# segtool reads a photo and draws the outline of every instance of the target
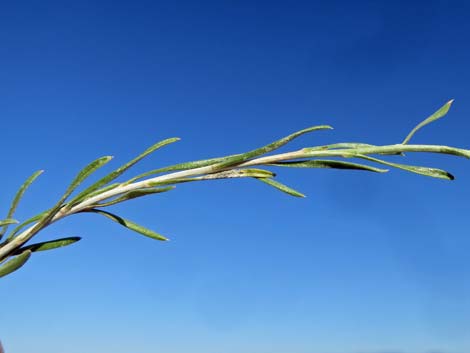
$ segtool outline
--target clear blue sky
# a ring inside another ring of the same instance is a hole
[[[94,215],[77,216],[55,225],[43,233],[41,239],[76,235],[84,237],[79,244],[53,252],[36,254],[22,270],[0,282],[0,337],[9,353],[155,353],[468,353],[470,349],[470,238],[469,230],[470,162],[452,157],[408,155],[409,161],[448,169],[458,177],[453,183],[395,171],[385,175],[323,170],[281,170],[278,178],[307,194],[307,199],[294,199],[254,181],[244,180],[183,185],[173,192],[116,207],[114,211],[171,237],[171,243],[151,241]],[[177,162],[245,151],[294,131],[315,124],[332,124],[336,129],[303,137],[290,148],[343,141],[398,143],[413,126],[451,98],[457,99],[448,117],[420,131],[414,142],[470,147],[470,3],[466,1],[133,1],[13,1],[0,5],[0,92],[2,188],[0,210],[6,214],[12,195],[27,176],[39,168],[46,171],[27,193],[16,216],[22,220],[53,204],[80,168],[100,155],[113,154],[116,167],[160,139],[179,135],[184,140],[160,151],[137,167],[136,172]]]

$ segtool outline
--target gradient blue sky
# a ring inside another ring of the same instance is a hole
[[[470,236],[469,232],[470,162],[445,156],[408,155],[409,161],[448,169],[458,177],[453,183],[395,171],[385,175],[322,170],[281,170],[278,178],[309,195],[306,199],[291,198],[255,181],[244,180],[183,185],[173,192],[116,207],[115,211],[171,237],[172,242],[162,243],[143,238],[95,215],[77,216],[46,229],[41,239],[77,235],[84,237],[76,246],[34,256],[26,267],[0,282],[0,337],[9,353],[157,353],[468,353],[470,349]],[[178,136],[184,140],[156,153],[137,167],[135,173],[171,163],[245,151],[302,128],[317,124],[332,124],[336,130],[303,137],[290,148],[343,141],[397,143],[413,126],[452,97],[456,102],[447,118],[421,130],[414,142],[448,144],[469,148],[470,84],[470,3],[466,1],[94,1],[14,1],[0,5],[0,93],[2,186],[0,211],[6,213],[12,196],[24,179],[38,168],[47,170],[27,193],[16,216],[22,220],[52,205],[81,166],[101,155],[115,155],[114,167],[126,161],[159,139]]]

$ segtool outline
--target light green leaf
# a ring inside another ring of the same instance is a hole
[[[32,252],[51,250],[69,245],[79,241],[82,238],[78,237],[69,237],[65,238],[57,239],[49,241],[48,241],[32,244],[22,248],[18,249],[18,252],[20,252],[28,250]]]
[[[445,104],[434,113],[426,119],[417,125],[407,136],[402,143],[403,144],[407,144],[409,141],[418,130],[427,125],[445,116],[449,110],[454,100],[452,99]]]
[[[9,218],[10,219],[1,220],[0,222],[0,226],[8,225],[13,224],[18,224],[19,222],[17,220]]]
[[[183,180],[188,181],[206,180],[217,179],[224,179],[245,177],[264,178],[270,178],[275,176],[274,172],[262,169],[251,168],[247,169],[237,169],[224,171],[210,174],[203,176],[191,178],[186,178]]]
[[[129,229],[146,236],[156,240],[167,241],[167,238],[155,232],[133,222],[127,219],[122,218],[116,215],[106,211],[95,209],[90,209],[82,212],[90,212],[100,214],[116,222]]]
[[[94,206],[95,207],[105,207],[113,205],[121,202],[148,195],[157,193],[161,193],[169,191],[175,189],[175,186],[167,186],[169,187],[155,188],[149,188],[132,191],[128,192],[117,198],[109,201],[107,202],[100,203]]]
[[[355,157],[368,160],[374,162],[400,169],[408,171],[414,173],[431,177],[449,180],[454,180],[454,176],[448,172],[440,169],[426,167],[407,165],[389,162],[368,156],[364,155],[355,155]]]
[[[70,185],[66,192],[62,197],[62,201],[66,199],[87,177],[110,161],[114,157],[110,156],[105,156],[95,160],[81,170]]]
[[[23,266],[29,258],[31,255],[31,251],[27,250],[25,251],[19,255],[7,261],[0,265],[0,277],[3,277],[17,270]]]
[[[124,184],[129,184],[141,179],[158,174],[166,172],[193,169],[207,166],[215,164],[222,161],[225,157],[218,157],[220,158],[215,158],[182,163],[152,170],[141,174],[134,177],[125,182]],[[239,154],[235,155],[231,155],[230,157],[239,156]]]
[[[15,196],[10,207],[7,217],[8,219],[12,217],[14,214],[21,199],[28,188],[34,181],[37,177],[43,173],[43,170],[39,170],[34,173],[23,183],[18,191]],[[0,239],[1,239],[3,235],[4,235],[8,228],[8,224],[4,224],[6,225],[0,230]]]
[[[306,168],[325,168],[344,169],[348,169],[370,171],[379,173],[383,173],[389,171],[386,169],[381,169],[366,165],[354,163],[340,161],[334,160],[306,160],[304,161],[293,161],[273,163],[268,165],[283,167]]]
[[[305,195],[283,184],[272,179],[266,178],[256,178],[259,180],[279,190],[292,196],[299,197],[306,197]]]
[[[83,181],[95,171],[103,166],[110,161],[114,157],[110,156],[105,156],[95,160],[89,164],[79,172],[67,189],[65,193],[57,203],[47,212],[45,216],[41,218],[32,231],[31,230],[30,236],[32,236],[38,231],[46,224],[51,221],[56,214],[60,211],[63,206],[63,203]]]
[[[323,125],[319,126],[316,126],[301,130],[278,140],[271,143],[263,147],[232,157],[226,158],[221,162],[215,166],[217,169],[221,169],[225,168],[229,166],[235,165],[256,157],[266,154],[275,150],[285,145],[296,138],[302,135],[310,132],[319,130],[332,129],[332,127],[327,125]]]
[[[176,142],[180,140],[179,138],[170,138],[159,142],[153,145],[146,150],[135,158],[130,161],[112,172],[96,182],[77,195],[70,203],[69,207],[76,203],[80,202],[84,199],[89,197],[91,193],[103,186],[116,179],[131,167],[144,158],[148,155],[160,148],[172,143]]]
[[[41,212],[41,213],[34,216],[23,222],[22,222],[16,226],[8,237],[7,239],[9,240],[13,238],[16,235],[26,226],[39,220],[47,215],[50,210],[48,210]]]

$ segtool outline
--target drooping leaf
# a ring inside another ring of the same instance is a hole
[[[100,214],[116,222],[129,229],[146,236],[156,240],[167,241],[167,238],[155,232],[135,223],[135,222],[123,218],[109,212],[97,209],[90,209],[83,212],[90,212]]]
[[[21,248],[16,251],[20,253],[27,250],[28,250],[32,252],[45,251],[63,247],[77,242],[82,239],[79,237],[66,237],[68,238],[63,238],[32,244]]]
[[[305,195],[281,183],[269,178],[256,178],[259,180],[279,190],[292,196],[299,197],[306,197]]]
[[[417,125],[407,136],[402,143],[403,144],[407,144],[416,132],[423,127],[445,116],[449,110],[454,100],[452,99],[445,104],[434,113],[426,119]]]
[[[37,177],[43,173],[43,170],[39,170],[32,174],[21,186],[15,196],[10,207],[7,217],[8,219],[12,217],[14,214],[21,199],[28,188],[34,181]],[[1,239],[3,235],[4,235],[8,228],[8,224],[4,224],[6,225],[0,230],[0,239]]]
[[[148,155],[160,148],[180,140],[179,138],[170,138],[159,142],[153,145],[146,150],[135,158],[123,165],[104,177],[93,184],[80,193],[73,199],[71,200],[70,205],[76,204],[89,196],[93,192],[103,186],[109,183],[117,178],[134,165]]]
[[[272,163],[269,165],[276,166],[284,167],[303,168],[325,168],[344,169],[361,170],[375,172],[379,173],[383,173],[389,171],[386,169],[382,169],[366,165],[355,163],[333,160],[306,160],[302,161],[290,161],[284,162]]]
[[[22,253],[9,260],[5,261],[4,263],[0,265],[0,278],[5,276],[17,270],[23,266],[29,258],[31,255],[31,251],[27,250]]]
[[[362,155],[356,155],[355,157],[367,160],[381,164],[408,171],[414,173],[426,176],[443,179],[450,180],[454,180],[454,176],[448,172],[444,170],[433,168],[417,166],[407,165],[395,163],[390,162],[368,156]]]

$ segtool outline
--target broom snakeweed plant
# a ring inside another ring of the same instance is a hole
[[[372,165],[329,158],[355,159],[389,167],[396,168],[430,177],[453,180],[453,176],[446,171],[439,169],[391,162],[378,157],[390,155],[397,155],[403,157],[405,152],[428,152],[445,154],[470,158],[470,150],[438,145],[417,145],[409,143],[414,134],[422,127],[446,115],[452,103],[452,99],[413,129],[401,143],[381,146],[362,143],[341,143],[305,148],[296,151],[278,154],[269,154],[302,135],[313,131],[332,129],[329,125],[315,126],[299,131],[265,146],[245,153],[178,164],[150,171],[122,182],[114,182],[117,178],[142,159],[157,150],[180,139],[170,138],[157,143],[129,162],[72,196],[84,180],[111,160],[112,156],[104,156],[92,162],[79,172],[62,197],[49,209],[21,223],[13,219],[15,211],[26,190],[43,171],[37,171],[28,178],[16,193],[6,218],[0,221],[0,277],[10,274],[24,265],[35,252],[54,249],[75,243],[82,238],[76,237],[62,238],[28,245],[28,242],[47,226],[71,215],[88,212],[101,215],[131,230],[154,239],[165,241],[166,237],[126,219],[105,210],[103,208],[136,198],[171,191],[180,183],[218,179],[241,178],[250,178],[258,180],[294,197],[305,197],[301,193],[275,180],[275,173],[260,167],[327,168],[367,171],[381,173],[389,171]],[[17,226],[8,233],[9,227],[13,225]]]

